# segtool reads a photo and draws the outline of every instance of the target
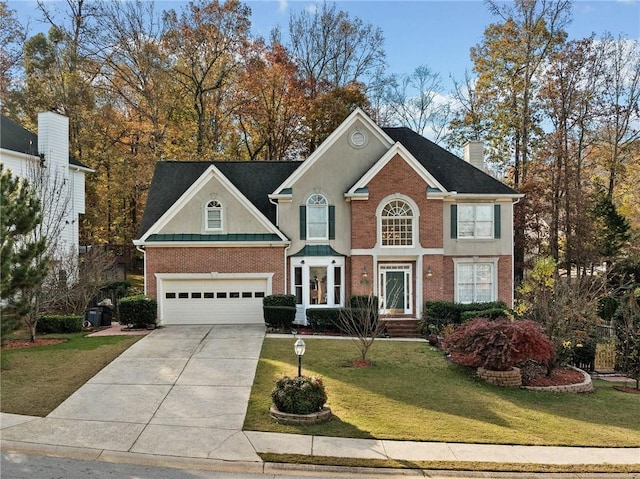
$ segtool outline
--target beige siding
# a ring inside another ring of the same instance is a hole
[[[239,202],[235,197],[217,177],[211,177],[207,184],[193,197],[181,209],[158,233],[171,233],[206,234],[251,233],[264,233],[271,232],[264,225],[260,223],[253,212]],[[223,231],[206,231],[205,226],[205,206],[212,199],[219,200],[223,207]]]
[[[347,254],[351,249],[350,240],[351,232],[350,205],[343,196],[375,163],[386,152],[386,148],[362,123],[358,122],[328,148],[323,157],[318,159],[306,173],[292,185],[292,202],[280,202],[279,209],[279,227],[292,241],[291,251],[295,252],[311,241],[300,241],[299,228],[299,207],[305,204],[309,196],[315,193],[319,193],[326,196],[330,205],[335,205],[336,231],[336,239],[329,242],[336,251]],[[349,141],[350,135],[357,130],[367,132],[368,142],[364,148],[354,148]]]

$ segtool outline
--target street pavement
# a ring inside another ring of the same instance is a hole
[[[263,325],[199,325],[160,328],[136,343],[84,385],[45,418],[0,414],[0,444],[4,452],[58,456],[74,459],[162,467],[174,467],[262,474],[269,470],[299,470],[289,466],[263,463],[258,453],[280,453],[362,459],[395,459],[410,464],[416,461],[456,461],[564,465],[603,464],[637,465],[640,473],[640,448],[604,448],[491,445],[354,439],[242,431],[250,393],[265,333]],[[310,466],[306,471],[319,469]]]

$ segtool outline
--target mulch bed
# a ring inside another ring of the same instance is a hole
[[[48,345],[59,344],[67,341],[67,339],[49,339],[37,338],[35,342],[28,340],[8,340],[4,341],[1,349],[6,350],[28,348]]]
[[[553,369],[550,377],[545,375],[536,378],[528,384],[528,386],[541,387],[566,385],[583,383],[584,377],[582,373],[573,369],[564,367],[563,367]]]
[[[614,386],[614,388],[615,390],[627,393],[638,394],[640,394],[640,389],[624,386]]]

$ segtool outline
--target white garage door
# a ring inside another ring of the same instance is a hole
[[[163,280],[161,290],[162,297],[161,314],[163,324],[230,324],[263,323],[262,300],[267,293],[267,280],[262,278],[248,278],[246,279],[178,279]]]

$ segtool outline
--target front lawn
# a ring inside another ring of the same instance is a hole
[[[622,393],[614,390],[611,383],[595,381],[596,392],[591,394],[564,394],[501,388],[482,382],[471,373],[446,361],[442,354],[425,343],[376,341],[369,354],[374,363],[372,367],[358,368],[348,366],[350,359],[357,357],[357,352],[351,341],[305,338],[307,346],[303,361],[303,375],[320,375],[325,382],[329,399],[327,404],[336,416],[327,423],[308,426],[291,426],[279,425],[269,417],[270,393],[278,376],[297,374],[297,358],[293,351],[294,339],[266,338],[255,378],[244,428],[250,430],[329,436],[425,441],[545,445],[630,447],[640,447],[640,395]]]
[[[1,412],[38,416],[46,416],[88,380],[143,336],[117,336],[87,337],[85,333],[47,335],[46,338],[63,338],[69,340],[61,344],[2,350],[2,372],[0,376],[0,408]]]

